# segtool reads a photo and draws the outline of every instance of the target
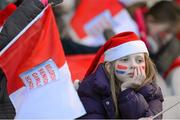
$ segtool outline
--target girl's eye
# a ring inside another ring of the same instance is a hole
[[[145,61],[141,59],[139,59],[138,58],[137,63],[141,63]]]
[[[122,58],[121,61],[123,62],[127,62],[128,60],[128,58]]]

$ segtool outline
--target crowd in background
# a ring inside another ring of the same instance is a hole
[[[180,96],[180,86],[179,88],[180,80],[180,14],[180,0],[64,0],[63,3],[53,8],[56,19],[57,24],[59,29],[60,37],[67,59],[70,57],[74,58],[72,61],[76,58],[77,55],[81,55],[81,58],[86,57],[90,54],[95,54],[98,50],[109,38],[115,34],[126,31],[132,31],[136,33],[145,43],[149,50],[150,56],[156,65],[158,73],[158,77],[156,81],[161,88],[164,96]],[[13,7],[9,7],[9,11],[13,10],[9,14],[2,11],[8,8],[6,7],[12,2],[16,8],[24,0],[0,0],[0,27],[3,27],[3,23],[6,19],[3,15],[11,14],[15,8]],[[77,64],[82,65],[78,61]]]
[[[139,35],[140,37],[146,44],[149,49],[151,57],[157,66],[160,78],[157,80],[162,88],[165,95],[180,95],[180,89],[178,89],[179,80],[179,66],[180,42],[179,38],[180,26],[180,10],[178,1],[164,1],[166,0],[158,1],[153,1],[139,0],[135,1],[131,0],[123,0],[117,1],[121,7],[117,13],[116,17],[112,18],[117,23],[115,26],[107,20],[107,24],[112,24],[108,26],[104,25],[99,27],[99,31],[98,28],[91,28],[97,33],[93,36],[93,33],[91,34],[87,32],[88,35],[82,38],[76,29],[77,27],[82,30],[81,26],[81,22],[84,22],[88,15],[91,16],[92,12],[96,10],[95,2],[91,1],[75,0],[67,0],[60,5],[54,8],[54,10],[57,20],[62,41],[65,52],[68,55],[73,54],[77,54],[96,53],[100,46],[104,44],[105,40],[102,39],[108,39],[107,36],[111,36],[116,33],[129,30],[129,31],[133,31]],[[83,12],[80,10],[83,10],[83,5],[88,4],[88,1],[90,7],[87,5]],[[106,1],[102,1],[100,0],[99,3],[106,4]],[[115,2],[111,1],[110,5],[112,4],[116,5]],[[99,19],[94,17],[94,21]],[[102,20],[102,25],[103,23],[103,18],[98,20]],[[75,26],[78,22],[80,23],[79,25]],[[105,8],[110,10],[111,13],[111,8]],[[117,14],[124,14],[121,16]],[[91,4],[95,6],[95,7],[92,7]],[[89,39],[95,39],[91,41]],[[99,32],[99,37],[97,34]],[[93,37],[88,37],[92,35]],[[162,81],[158,80],[162,79]],[[82,42],[87,41],[89,42]]]
[[[94,16],[91,13],[96,10],[96,6],[92,8],[91,4],[95,5],[92,0],[87,1],[75,0],[66,0],[65,2],[58,6],[54,8],[55,13],[59,27],[60,31],[61,38],[65,51],[67,55],[71,54],[75,54],[96,53],[100,46],[105,43],[108,35],[111,36],[116,33],[129,30],[129,31],[133,31],[139,35],[140,37],[146,44],[149,49],[151,57],[155,63],[160,77],[157,81],[162,87],[163,91],[165,95],[180,95],[180,89],[178,88],[179,82],[179,70],[180,40],[179,36],[180,28],[180,10],[178,1],[164,1],[166,0],[158,1],[153,1],[139,0],[135,1],[131,0],[122,0],[118,1],[121,8],[119,8],[119,14],[118,12],[111,18],[117,23],[115,25],[107,20],[107,24],[111,24],[109,26],[103,23],[105,20],[106,16],[105,14],[103,19],[99,17],[94,17],[94,21],[88,25],[84,25],[85,27],[83,33],[89,26],[89,30],[95,23],[96,25],[95,20],[102,20],[102,25],[98,28],[91,28],[96,32],[93,34],[87,32],[87,35],[81,36],[79,31],[76,29],[81,29],[81,22],[84,22],[88,16]],[[88,4],[88,1],[90,7],[87,5],[82,13],[83,5]],[[116,5],[115,2],[111,1],[110,5],[112,4]],[[112,12],[110,7],[107,6],[110,12]],[[104,3],[100,0],[102,4],[106,4],[105,0]],[[74,25],[75,23],[78,24],[79,21],[80,25]],[[88,37],[92,35],[94,37]],[[95,39],[91,41],[89,39]],[[96,34],[99,33],[99,36]],[[87,41],[89,42],[82,42]],[[162,79],[162,81],[159,80]]]

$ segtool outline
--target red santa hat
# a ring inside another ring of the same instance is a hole
[[[146,46],[144,42],[141,40],[139,38],[134,32],[123,32],[116,35],[111,38],[100,48],[91,64],[91,65],[88,70],[85,76],[87,76],[93,72],[97,65],[102,55],[103,53],[104,55],[104,61],[106,61],[110,62],[126,56],[129,55],[137,53],[145,53],[149,54]]]

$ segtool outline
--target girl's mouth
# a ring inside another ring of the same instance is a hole
[[[134,73],[128,73],[128,75],[131,79],[132,77],[133,79]]]

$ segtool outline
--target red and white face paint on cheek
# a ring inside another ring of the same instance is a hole
[[[144,83],[143,82],[146,78],[145,70],[144,69],[145,67],[141,65],[142,66],[138,66],[138,67],[134,69],[134,73],[133,78],[131,75],[131,78],[135,81],[140,84]]]
[[[134,69],[133,73],[129,75],[132,77],[137,74],[137,75],[140,74],[145,74],[145,66],[143,64],[142,66],[138,66],[138,67]]]
[[[145,66],[142,66],[142,69],[145,70]]]
[[[141,66],[143,71],[145,72],[145,66]]]
[[[117,64],[115,70],[115,74],[118,80],[121,80],[119,81],[124,82],[130,79],[130,78],[128,74],[129,70],[128,66],[120,64]]]
[[[118,74],[122,74],[121,75],[126,73],[128,69],[128,67],[123,65],[118,64],[116,70],[114,71]]]
[[[141,71],[144,75],[145,73],[145,66],[143,65],[139,67],[141,67]]]

